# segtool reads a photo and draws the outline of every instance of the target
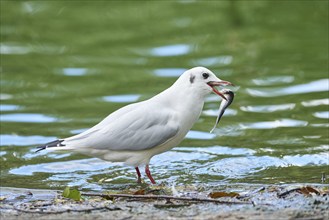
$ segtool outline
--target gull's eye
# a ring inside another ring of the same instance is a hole
[[[209,76],[209,74],[207,73],[203,73],[202,75],[204,79],[207,79]]]

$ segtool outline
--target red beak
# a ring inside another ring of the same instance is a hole
[[[217,95],[221,96],[223,99],[227,100],[225,96],[216,89],[215,86],[226,86],[228,85],[233,86],[235,85],[230,82],[221,80],[222,81],[211,81],[207,83]]]

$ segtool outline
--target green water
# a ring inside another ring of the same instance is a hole
[[[328,21],[328,1],[307,1],[133,1],[129,2],[81,1],[1,1],[1,152],[1,186],[33,188],[62,188],[67,185],[96,190],[119,188],[134,184],[136,178],[134,168],[66,152],[62,153],[34,152],[37,145],[78,133],[94,125],[110,113],[127,104],[149,98],[170,86],[185,69],[200,65],[209,68],[220,77],[237,85],[236,97],[214,134],[209,133],[216,119],[219,99],[216,95],[209,95],[202,116],[179,146],[170,151],[154,157],[150,165],[153,176],[159,183],[184,185],[193,184],[220,185],[239,183],[253,184],[302,183],[321,183],[321,173],[329,174],[329,139]],[[97,183],[102,178],[111,179],[105,183]]]

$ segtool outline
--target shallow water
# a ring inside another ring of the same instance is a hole
[[[328,1],[299,2],[291,1],[286,2],[256,1],[245,3],[237,1],[201,2],[189,1],[120,3],[91,2],[82,4],[77,0],[63,4],[53,1],[31,2],[17,2],[1,1],[1,118],[0,154],[1,158],[1,186],[32,188],[62,188],[67,185],[96,190],[123,188],[135,183],[135,169],[117,164],[66,152],[34,152],[37,145],[79,133],[92,126],[110,113],[127,104],[149,98],[170,86],[183,71],[197,65],[205,65],[220,77],[237,84],[235,99],[213,134],[209,133],[215,122],[220,100],[217,95],[208,95],[201,117],[179,146],[170,151],[154,157],[151,161],[151,169],[155,180],[169,184],[199,184],[218,185],[238,183],[249,184],[296,183],[321,183],[321,173],[329,174],[329,88],[328,65]]]

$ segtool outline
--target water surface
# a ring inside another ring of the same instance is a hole
[[[321,183],[321,173],[329,174],[329,138],[328,19],[328,1],[287,1],[283,2],[261,1],[246,2],[238,1],[142,1],[134,2],[72,1],[68,2],[44,1],[1,1],[1,74],[0,111],[1,133],[0,138],[1,186],[32,188],[60,189],[68,185],[87,190],[119,189],[136,183],[135,170],[120,163],[112,163],[67,152],[35,152],[35,147],[40,144],[79,133],[94,125],[109,114],[124,105],[149,98],[170,86],[182,72],[191,67],[201,65],[208,67],[221,78],[237,84],[235,100],[226,113],[214,133],[209,133],[215,122],[220,100],[218,96],[209,95],[200,118],[181,144],[170,151],[154,157],[150,165],[154,178],[160,183],[181,185],[198,184],[218,185],[235,184]]]

